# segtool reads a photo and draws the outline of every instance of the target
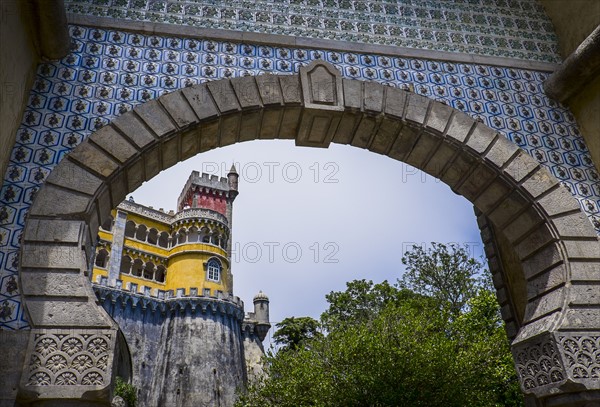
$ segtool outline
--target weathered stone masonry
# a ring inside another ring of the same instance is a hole
[[[511,257],[519,260],[522,271],[521,287],[499,289],[500,301],[506,304],[522,303],[522,315],[510,317],[514,310],[503,313],[514,333],[513,349],[524,391],[552,405],[574,405],[575,400],[597,399],[599,389],[597,350],[600,321],[598,297],[600,246],[597,235],[572,195],[540,164],[494,130],[449,107],[410,92],[377,84],[343,79],[336,69],[325,63],[313,62],[298,75],[246,77],[212,82],[178,90],[135,108],[93,134],[55,168],[38,194],[31,209],[24,236],[21,270],[22,291],[32,326],[27,369],[21,383],[20,398],[55,399],[90,397],[107,403],[115,348],[116,326],[97,305],[86,276],[94,238],[99,226],[126,194],[167,167],[204,151],[244,140],[280,138],[295,139],[298,145],[326,147],[332,142],[350,144],[406,162],[438,178],[472,202],[495,233],[503,236]],[[107,346],[98,348],[98,359],[106,357],[107,369],[94,371],[101,379],[90,384],[87,371],[74,377],[78,385],[67,388],[53,378],[36,381],[37,365],[44,348],[37,346],[44,337],[62,335],[81,340],[82,335],[101,338]],[[517,292],[526,292],[526,298],[516,298]]]

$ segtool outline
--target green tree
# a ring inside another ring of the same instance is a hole
[[[479,287],[485,286],[490,287],[489,279],[483,276],[481,263],[470,257],[468,246],[459,246],[455,244],[446,245],[433,242],[427,250],[420,246],[413,246],[411,250],[407,251],[402,258],[402,262],[406,267],[406,271],[403,276],[401,286],[420,294],[425,295],[438,300],[441,307],[448,307],[452,314],[457,315],[467,304],[470,298],[476,294]]]
[[[298,335],[284,334],[286,351],[268,355],[266,359],[266,376],[252,386],[239,399],[237,407],[340,407],[428,406],[519,407],[523,402],[498,305],[494,294],[481,274],[481,265],[464,257],[465,249],[451,246],[434,245],[432,251],[413,250],[404,257],[412,272],[398,285],[360,280],[347,283],[346,291],[327,294],[329,308],[321,315],[321,323],[326,329],[326,335],[304,335],[296,321],[285,324],[301,334],[297,342],[290,340]],[[452,283],[437,280],[446,275]],[[419,265],[423,265],[424,275],[420,275]],[[457,257],[448,260],[447,255]]]
[[[281,350],[295,350],[301,346],[305,346],[310,340],[323,336],[319,330],[321,323],[310,317],[290,317],[275,325],[278,329],[273,336],[275,343],[282,346]]]
[[[321,315],[321,320],[324,326],[329,329],[348,324],[353,324],[370,320],[389,304],[393,303],[397,304],[403,301],[418,297],[415,293],[407,289],[401,290],[385,281],[381,283],[375,284],[371,281],[364,280],[356,280],[346,283],[346,290],[341,292],[331,292],[326,295],[326,299],[329,304],[329,308]]]

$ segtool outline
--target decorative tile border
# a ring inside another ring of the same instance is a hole
[[[596,227],[600,231],[600,180],[571,112],[543,95],[542,84],[547,74],[538,71],[349,52],[281,47],[201,39],[134,34],[120,31],[71,26],[73,52],[59,62],[40,64],[0,193],[0,329],[20,329],[28,327],[20,302],[17,275],[19,243],[26,213],[37,190],[57,163],[70,151],[95,130],[134,106],[178,88],[220,78],[267,73],[290,74],[311,61],[320,58],[333,63],[345,77],[379,82],[390,86],[401,87],[443,102],[469,114],[505,135],[542,163],[572,191]]]
[[[219,29],[333,40],[472,54],[546,62],[559,62],[560,58],[553,27],[542,6],[536,0],[457,0],[453,1],[329,0],[263,0],[247,1],[225,0],[165,0],[66,0],[67,12],[83,15],[214,29]]]

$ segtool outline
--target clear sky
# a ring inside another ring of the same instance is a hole
[[[270,319],[276,323],[289,316],[310,316],[317,318],[326,308],[325,296],[328,292],[343,290],[347,281],[358,279],[395,282],[403,273],[401,256],[413,243],[429,246],[429,242],[471,244],[473,257],[480,258],[484,253],[472,205],[464,198],[453,193],[445,184],[405,164],[375,153],[349,146],[332,144],[329,149],[295,147],[293,141],[278,140],[245,142],[200,154],[163,172],[131,194],[137,203],[167,210],[176,209],[176,200],[192,170],[225,176],[234,161],[240,175],[239,194],[234,203],[232,271],[234,275],[234,292],[244,300],[247,312],[252,310],[252,298],[260,289],[270,297]]]

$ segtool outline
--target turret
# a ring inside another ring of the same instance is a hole
[[[234,198],[237,195],[238,191],[238,185],[239,175],[237,172],[234,164],[232,164],[232,166],[227,176],[230,193]]]
[[[261,291],[253,298],[254,308],[253,318],[256,322],[256,331],[258,335],[260,340],[263,341],[265,337],[271,326],[269,319],[269,299],[266,294]]]

